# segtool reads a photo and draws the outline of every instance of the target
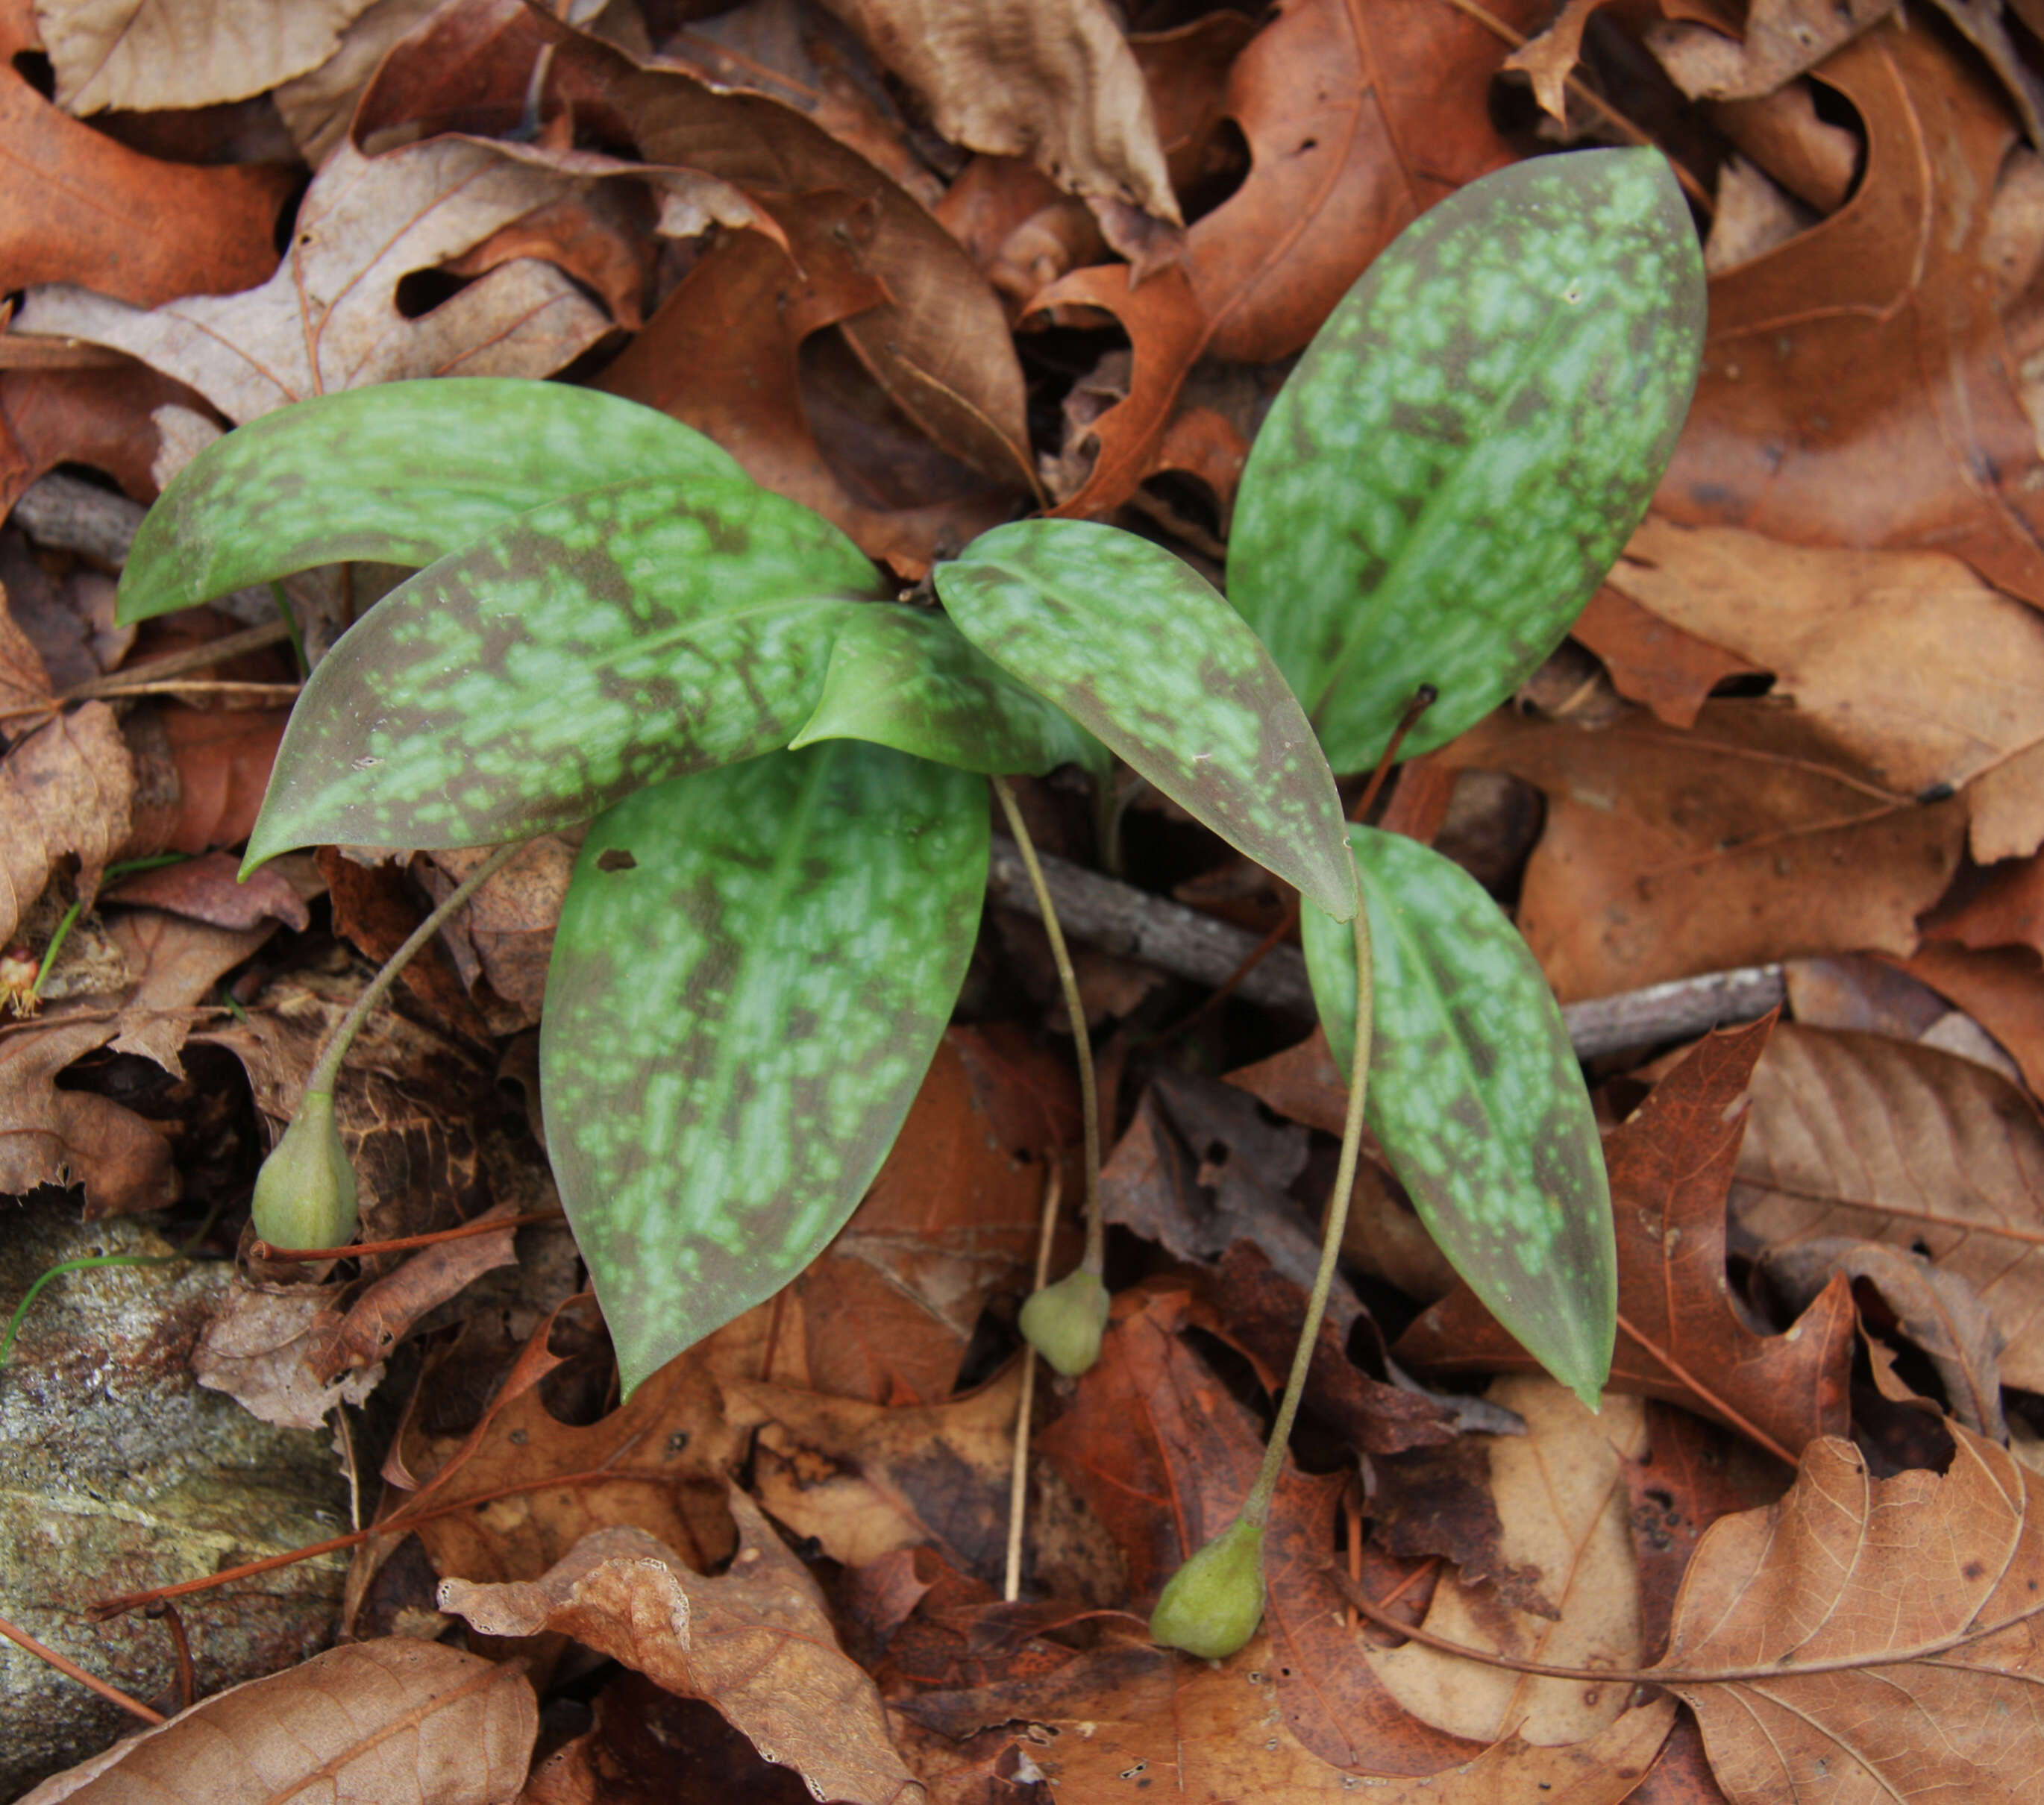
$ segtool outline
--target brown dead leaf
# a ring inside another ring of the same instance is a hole
[[[551,264],[524,258],[495,269],[413,320],[398,305],[398,283],[413,271],[439,267],[480,244],[506,224],[557,199],[568,184],[551,173],[468,141],[443,138],[406,145],[371,159],[345,144],[336,150],[300,204],[292,247],[275,276],[261,287],[226,297],[191,296],[148,312],[69,285],[41,288],[23,304],[21,329],[67,335],[121,349],[194,388],[235,422],[246,421],[297,400],[374,382],[436,374],[546,376],[573,359],[609,329],[610,321]]]
[[[316,1430],[337,1402],[359,1406],[380,1383],[385,1370],[381,1361],[357,1369],[335,1356],[342,1321],[343,1285],[270,1287],[252,1285],[238,1275],[193,1352],[192,1366],[201,1386],[229,1394],[262,1421],[294,1429]]]
[[[206,0],[34,0],[36,22],[55,74],[57,104],[79,117],[111,108],[142,111],[197,108],[254,95],[318,67],[334,53],[343,32],[370,0],[317,0],[286,6],[216,5]]]
[[[2044,1095],[2044,962],[2027,947],[2006,947],[1974,951],[1947,941],[1927,940],[1904,969],[1955,1007],[1924,1034],[1915,1038],[1984,1064],[2028,1086],[2033,1096]]]
[[[151,909],[122,909],[110,922],[110,937],[121,951],[131,985],[121,1001],[110,1042],[113,1051],[137,1053],[152,1059],[176,1077],[185,1076],[179,1054],[190,1033],[216,1011],[200,1007],[211,1001],[221,978],[256,953],[270,937],[277,924],[262,919],[249,927],[223,927]]]
[[[1659,720],[1676,728],[1692,728],[1715,686],[1728,677],[1752,673],[1755,667],[1737,654],[1676,627],[1607,582],[1600,587],[1570,631],[1572,636],[1597,655],[1620,694],[1646,705]]]
[[[122,360],[117,368],[0,371],[0,509],[10,511],[29,485],[62,463],[83,463],[107,472],[134,500],[152,500],[157,486],[152,470],[161,448],[161,431],[154,417],[159,407],[198,404],[190,390],[140,365]]]
[[[1581,37],[1591,15],[1609,0],[1567,0],[1552,24],[1506,56],[1501,67],[1527,75],[1542,110],[1565,128],[1569,123],[1566,84],[1581,58]]]
[[[720,1578],[702,1578],[655,1538],[631,1527],[603,1530],[587,1537],[538,1581],[486,1586],[450,1579],[440,1588],[440,1604],[488,1636],[529,1636],[546,1630],[561,1632],[643,1673],[672,1692],[707,1700],[751,1739],[763,1757],[801,1772],[816,1797],[886,1805],[920,1790],[892,1745],[878,1696],[867,1676],[840,1652],[820,1588],[748,1497],[734,1488],[729,1499],[740,1542],[730,1569]]]
[[[2040,1587],[2044,1587],[2044,1481],[1992,1442],[1955,1427],[1956,1456],[1946,1475],[1917,1470],[1877,1480],[1852,1444],[1826,1437],[1807,1450],[1795,1486],[1777,1506],[1724,1519],[1706,1533],[1681,1591],[1663,1681],[1698,1715],[1713,1769],[1735,1805],[1773,1805],[1813,1776],[1834,1797],[2018,1799],[2033,1784],[2044,1719],[2035,1683]]]
[[[522,1669],[415,1638],[393,1638],[333,1648],[296,1666],[216,1695],[29,1792],[21,1805],[138,1805],[168,1800],[179,1805],[253,1805],[305,1794],[394,1805],[510,1805],[523,1785],[538,1728],[537,1700]]]
[[[2000,1358],[2004,1381],[2031,1389],[2044,1388],[2044,1130],[2034,1105],[2008,1081],[1974,1062],[1927,1047],[1864,1035],[1824,1032],[1789,1024],[1781,1027],[1754,1073],[1747,1138],[1739,1158],[1731,1204],[1740,1227],[1764,1246],[1778,1250],[1817,1238],[1838,1237],[1921,1250],[1935,1266],[1958,1273],[1984,1299],[2006,1342]]]
[[[1515,1565],[1537,1569],[1551,1615],[1534,1615],[1506,1607],[1492,1588],[1445,1580],[1435,1588],[1424,1626],[1454,1642],[1528,1661],[1579,1667],[1638,1665],[1643,1628],[1623,1466],[1645,1447],[1643,1409],[1637,1400],[1608,1396],[1597,1415],[1544,1374],[1496,1380],[1487,1395],[1526,1419],[1525,1435],[1494,1438],[1489,1446],[1491,1489],[1502,1527],[1501,1557]],[[1368,1655],[1377,1675],[1408,1709],[1441,1729],[1489,1744],[1511,1733],[1541,1746],[1583,1742],[1607,1730],[1624,1711],[1628,1688],[1538,1678],[1471,1664],[1413,1642]]]
[[[126,839],[135,789],[134,767],[112,709],[94,701],[46,724],[17,743],[0,762],[0,943],[13,937],[22,916],[42,892],[59,860],[74,855],[79,858],[79,893],[91,897],[104,867]]]
[[[463,983],[475,997],[494,1035],[514,1034],[538,1023],[553,938],[579,845],[575,839],[549,834],[530,843],[508,866],[487,880],[443,931],[445,944]],[[440,902],[489,855],[479,849],[439,851],[415,866],[434,903]]]
[[[225,853],[209,853],[172,865],[131,874],[104,893],[102,901],[159,910],[220,927],[245,931],[265,922],[279,923],[302,932],[310,923],[307,902],[282,871],[267,864],[244,881],[237,878],[237,861]]]
[[[336,848],[325,847],[316,854],[317,869],[329,886],[334,931],[348,940],[369,960],[379,966],[388,959],[420,924],[429,911],[402,871],[388,862],[361,864]],[[453,953],[437,935],[403,970],[398,981],[404,989],[425,1007],[432,1019],[480,1043],[490,1037],[489,1024],[466,990]]]
[[[1765,96],[1817,64],[1895,10],[1895,0],[1757,0],[1747,12],[1742,39],[1677,17],[1651,32],[1648,42],[1672,78],[1690,98],[1727,99]]]
[[[453,1299],[482,1273],[517,1262],[513,1231],[509,1227],[500,1232],[467,1236],[421,1250],[403,1261],[394,1270],[370,1284],[349,1306],[331,1345],[321,1350],[311,1363],[314,1377],[325,1381],[346,1369],[361,1370],[382,1358],[425,1313]],[[517,1199],[495,1204],[474,1219],[479,1223],[521,1213]]]
[[[1963,891],[1957,891],[1924,919],[1926,942],[1950,941],[1974,951],[2022,945],[2044,955],[2044,856],[2000,862],[1986,872],[1973,874]]]
[[[1500,712],[1446,750],[1444,761],[1458,768],[1506,772],[1538,785],[1549,798],[1545,831],[1527,866],[1517,920],[1562,1000],[1604,996],[1672,978],[1796,956],[1873,949],[1907,957],[1917,945],[1916,916],[1942,894],[1955,867],[1965,831],[1966,803],[1958,798],[1925,805],[1874,782],[1788,707],[1762,700],[1711,702],[1686,734],[1632,712],[1596,730]]]
[[[1112,15],[1098,0],[824,0],[861,37],[878,59],[924,98],[939,136],[983,154],[1031,158],[1053,179],[1099,207],[1110,239],[1134,260],[1158,224],[1181,225],[1143,73]]]
[[[279,113],[307,163],[317,169],[346,132],[356,102],[390,48],[437,10],[443,0],[374,0],[344,30],[334,52],[317,67],[276,86],[271,95]]]
[[[1962,558],[1991,582],[2030,603],[2044,605],[2043,507],[2030,481],[2039,463],[2035,430],[2016,389],[2020,355],[2008,339],[1994,283],[1981,275],[1988,204],[2018,130],[1988,76],[1937,31],[1903,29],[1885,20],[1824,63],[1821,78],[1852,100],[1868,129],[1865,172],[1858,193],[1841,211],[1786,244],[1711,282],[1710,332],[1695,402],[1656,503],[1661,513],[1683,523],[1732,525],[1796,543],[1934,549]]]
[[[1854,1313],[1846,1281],[1838,1278],[1785,1335],[1766,1335],[1748,1325],[1728,1292],[1725,1273],[1725,1196],[1747,1127],[1740,1104],[1769,1031],[1767,1022],[1708,1036],[1669,1073],[1605,1143],[1619,1250],[1618,1334],[1610,1387],[1677,1404],[1733,1428],[1788,1462],[1816,1435],[1843,1431]],[[1488,1316],[1465,1285],[1420,1318],[1397,1345],[1399,1358],[1442,1369],[1534,1371],[1535,1365]]]
[[[2031,854],[2044,835],[2044,617],[1981,582],[1961,560],[1943,554],[1792,547],[1729,528],[1687,528],[1650,515],[1608,578],[1608,584],[1671,625],[1776,674],[1773,695],[1789,700],[1887,789],[1915,795],[1941,785],[1969,790],[1972,852],[1982,862]]]
[[[1189,369],[1202,355],[1263,363],[1301,348],[1356,277],[1407,223],[1465,182],[1512,160],[1512,152],[1492,125],[1485,97],[1504,48],[1489,33],[1452,7],[1361,8],[1336,0],[1293,0],[1241,52],[1231,70],[1226,109],[1249,143],[1253,166],[1238,192],[1188,230],[1184,265],[1131,288],[1129,270],[1117,264],[1078,271],[1035,298],[1032,316],[1077,306],[1101,309],[1115,316],[1132,341],[1135,368],[1128,397],[1095,423],[1098,454],[1089,479],[1057,509],[1061,514],[1097,515],[1121,504],[1151,471]],[[1527,0],[1502,1],[1492,10],[1522,30],[1545,23],[1545,7]]]
[[[51,282],[72,282],[138,306],[152,306],[182,295],[231,292],[263,281],[277,265],[273,235],[278,212],[294,185],[290,170],[252,163],[202,167],[161,161],[138,153],[68,117],[46,102],[17,67],[17,60],[40,49],[28,0],[7,0],[0,17],[0,138],[10,152],[0,169],[0,284],[10,292]],[[175,232],[162,229],[167,219],[179,221]]]
[[[177,1200],[181,1187],[167,1139],[143,1119],[110,1099],[92,1093],[56,1088],[56,1079],[73,1062],[104,1044],[113,1031],[104,1012],[82,1003],[47,1012],[36,1023],[0,1037],[0,1192],[19,1195],[45,1184],[83,1185],[89,1209],[98,1215],[121,1215],[163,1208]]]

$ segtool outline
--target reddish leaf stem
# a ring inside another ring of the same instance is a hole
[[[306,1249],[278,1248],[259,1239],[250,1245],[250,1256],[264,1261],[317,1261],[363,1257],[405,1251],[501,1230],[566,1219],[564,1212],[555,1210],[524,1213],[492,1220],[470,1222],[448,1230],[374,1242],[359,1242],[336,1247]]]
[[[62,1673],[148,1723],[156,1726],[166,1721],[163,1715],[92,1674],[5,1619],[0,1617],[0,1634]]]

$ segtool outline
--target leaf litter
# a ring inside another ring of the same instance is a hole
[[[197,444],[291,399],[413,374],[563,374],[666,409],[906,580],[1046,499],[1074,516],[1116,517],[1217,570],[1235,483],[1285,363],[1403,224],[1474,177],[1555,142],[1646,137],[1712,197],[1711,321],[1699,401],[1657,505],[1575,633],[1513,709],[1407,767],[1387,824],[1439,836],[1511,906],[1566,1001],[1788,961],[1792,1020],[1704,1040],[1683,1059],[1664,1035],[1595,1066],[1620,1246],[1621,1329],[1610,1397],[1589,1418],[1530,1368],[1445,1271],[1393,1177],[1370,1163],[1271,1528],[1262,1637],[1212,1666],[1152,1649],[1139,1615],[1165,1576],[1239,1506],[1309,1269],[1339,1083],[1319,1039],[1236,1008],[1155,1037],[1199,999],[1147,970],[1092,989],[1120,1087],[1109,1187],[1116,1298],[1101,1365],[1037,1389],[1020,1597],[1000,1596],[1020,1366],[1012,1357],[1051,1172],[1070,1179],[1077,1131],[1066,1055],[1043,1039],[1018,943],[985,940],[905,1135],[832,1246],[782,1294],[651,1377],[620,1406],[607,1342],[555,1210],[531,1076],[544,970],[573,839],[552,840],[492,881],[372,1024],[340,1096],[342,1129],[378,1242],[487,1230],[352,1262],[271,1262],[239,1247],[242,1200],[314,1048],[382,958],[480,854],[329,847],[290,870],[232,883],[283,720],[290,662],[186,663],[151,682],[153,662],[267,616],[113,629],[104,555],[10,532],[0,550],[0,1184],[62,1210],[168,1212],[209,1258],[240,1252],[198,1363],[256,1412],[325,1436],[345,1427],[363,1525],[344,1607],[356,1642],[271,1676],[212,1673],[190,1712],[51,1784],[237,1797],[186,1748],[293,1737],[339,1700],[356,1736],[312,1764],[349,1764],[381,1797],[721,1793],[974,1801],[1175,1786],[1191,1797],[1796,1799],[1853,1788],[2016,1798],[2033,1780],[2034,1475],[2043,1070],[2036,420],[2044,263],[2025,8],[1434,5],[1394,13],[1293,0],[1260,20],[1222,7],[755,0],[677,25],[672,9],[617,6],[590,25],[505,0],[307,7],[286,20],[224,0],[9,8],[0,255],[0,493],[10,507],[53,470],[145,503]],[[1130,875],[1225,912],[1227,854],[1146,799],[1126,817]],[[328,586],[315,655],[396,573]],[[1043,785],[1027,802],[1084,858],[1084,811]],[[92,1602],[86,1576],[46,1584],[70,1612]]]

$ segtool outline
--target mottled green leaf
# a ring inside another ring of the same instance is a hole
[[[1546,1369],[1593,1408],[1610,1365],[1616,1328],[1616,1258],[1607,1174],[1587,1093],[1551,989],[1521,936],[1479,885],[1458,866],[1410,839],[1358,826],[1351,829],[1361,890],[1370,913],[1374,997],[1366,1116],[1436,1242],[1495,1316]],[[1335,1059],[1344,1071],[1354,1054],[1355,964],[1352,931],[1308,908],[1301,919],[1309,974]]]
[[[634,795],[597,820],[579,858],[554,945],[541,1035],[542,1093],[552,1166],[613,1338],[626,1390],[694,1341],[780,1288],[818,1253],[853,1210],[894,1139],[944,1027],[974,943],[986,881],[989,817],[983,785],[969,774],[857,741],[840,741],[664,783]]]
[[[681,491],[663,478],[590,491],[532,510],[421,572],[379,602],[322,659],[299,698],[279,751],[248,854],[252,863],[302,844],[345,843],[430,847],[493,843],[582,821],[635,789],[688,771],[747,758],[782,745],[814,708],[836,627],[876,587],[873,566],[840,533],[811,512],[745,481],[707,478]]]
[[[878,605],[851,615],[839,632],[816,710],[791,743],[793,747],[836,737],[857,739],[890,746],[962,769],[990,774],[1041,774],[1070,762],[1105,773],[1109,760],[1104,747],[1054,705],[1012,678],[964,637],[948,616],[938,610]]]
[[[1404,747],[1408,756],[1447,742],[1508,696],[1561,639],[1643,515],[1686,414],[1699,367],[1707,302],[1695,231],[1678,186],[1657,151],[1603,150],[1534,159],[1481,179],[1425,213],[1374,263],[1328,317],[1260,429],[1240,486],[1228,561],[1229,593],[1302,699],[1336,770],[1364,770],[1377,761],[1414,692],[1431,682],[1440,695]]]
[[[1262,646],[1204,578],[1161,547],[1106,525],[1062,520],[1036,520],[995,528],[934,573],[939,593],[962,632],[997,663],[1055,702],[1172,800],[1340,920],[1353,915],[1354,891],[1334,778],[1297,701]]]
[[[500,378],[442,378],[388,383],[306,401],[263,417],[218,440],[177,476],[144,520],[121,578],[117,618],[133,622],[320,564],[355,560],[421,567],[467,544],[499,523],[567,493],[657,476],[686,485],[704,477],[743,478],[737,462],[708,438],[658,411],[613,396],[554,383]]]

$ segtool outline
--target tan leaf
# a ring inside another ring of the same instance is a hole
[[[1648,42],[1675,83],[1692,98],[1730,99],[1765,95],[1815,65],[1895,9],[1896,0],[1755,0],[1746,17],[1742,42],[1700,24],[1669,21],[1650,32]]]
[[[24,915],[41,894],[58,860],[75,854],[80,860],[80,893],[90,896],[103,869],[127,836],[135,789],[134,765],[109,705],[96,701],[45,724],[16,744],[0,762],[0,943],[13,938]]]
[[[2018,1799],[2034,1791],[2044,1710],[2037,1682],[2040,1588],[2044,1588],[2044,1480],[1983,1437],[1954,1425],[1956,1454],[1946,1475],[1918,1469],[1875,1480],[1851,1443],[1825,1438],[1807,1450],[1796,1484],[1779,1504],[1720,1520],[1700,1542],[1679,1597],[1664,1683],[1696,1712],[1715,1775],[1735,1805],[1773,1805],[1788,1798]]]
[[[924,98],[940,136],[978,152],[1032,159],[1059,184],[1091,200],[1120,203],[1177,226],[1181,221],[1143,73],[1104,0],[826,0],[826,4],[857,31],[877,58]]]
[[[2044,836],[2044,617],[1982,581],[1961,560],[1938,552],[1793,547],[1731,528],[1689,528],[1650,516],[1609,576],[1608,584],[1671,625],[1776,674],[1775,695],[1788,697],[1886,787],[1913,795],[1942,785],[1969,789],[1972,853],[1982,863],[2034,852]]]
[[[44,1184],[83,1185],[89,1210],[96,1215],[117,1215],[162,1208],[176,1200],[180,1189],[168,1141],[143,1119],[110,1099],[90,1092],[57,1089],[56,1079],[73,1062],[104,1043],[113,1031],[103,1012],[78,1004],[83,1016],[47,1020],[0,1039],[0,1193],[19,1195]]]
[[[285,1427],[314,1430],[337,1402],[361,1404],[383,1377],[381,1363],[325,1381],[314,1370],[336,1364],[328,1358],[339,1341],[341,1319],[338,1302],[345,1286],[256,1287],[238,1277],[193,1352],[192,1367],[202,1386],[230,1395],[260,1420]]]
[[[23,305],[20,329],[70,335],[123,349],[196,388],[233,421],[244,421],[308,396],[400,378],[439,374],[546,376],[571,360],[609,328],[609,321],[560,271],[527,258],[496,268],[417,319],[406,319],[396,302],[402,278],[457,258],[513,220],[557,198],[569,184],[551,172],[459,139],[418,142],[369,159],[344,144],[324,167],[301,205],[291,250],[270,282],[236,295],[188,297],[148,313],[63,285],[36,290]]]
[[[80,117],[108,109],[155,110],[196,108],[250,97],[317,67],[333,53],[345,29],[370,0],[293,0],[290,5],[218,3],[218,0],[34,0],[37,26],[56,76],[57,104]]]
[[[377,1805],[509,1805],[523,1786],[539,1724],[536,1699],[522,1669],[417,1639],[394,1638],[336,1647],[286,1671],[220,1692],[68,1773],[55,1776],[25,1796],[21,1805],[262,1805],[294,1797],[377,1802]]]
[[[2013,1085],[1984,1066],[1933,1048],[1862,1034],[1832,1033],[1787,1024],[1779,1027],[1754,1076],[1747,1133],[1731,1194],[1734,1212],[1742,1229],[1771,1248],[1833,1235],[1923,1250],[1934,1265],[1965,1277],[1985,1301],[2006,1342],[2000,1356],[2004,1381],[2030,1389],[2044,1388],[2044,1129],[2031,1103]]]
[[[1512,1565],[1538,1567],[1543,1591],[1560,1611],[1553,1622],[1503,1606],[1492,1586],[1466,1587],[1449,1579],[1436,1588],[1424,1626],[1451,1642],[1530,1661],[1570,1666],[1636,1666],[1642,1653],[1639,1573],[1634,1556],[1624,1465],[1645,1449],[1644,1411],[1639,1400],[1608,1394],[1598,1415],[1544,1375],[1498,1379],[1486,1396],[1526,1419],[1527,1434],[1495,1438],[1489,1449],[1491,1488],[1503,1530],[1502,1557]],[[1624,1711],[1628,1688],[1531,1677],[1466,1662],[1411,1642],[1390,1652],[1369,1651],[1372,1666],[1403,1705],[1440,1729],[1489,1743],[1514,1733],[1527,1742],[1546,1746],[1585,1742],[1610,1727]]]
[[[558,1630],[646,1674],[670,1692],[708,1701],[752,1741],[763,1757],[800,1772],[817,1798],[885,1805],[920,1790],[893,1745],[877,1688],[863,1671],[840,1651],[820,1589],[748,1497],[734,1488],[730,1500],[741,1544],[728,1573],[707,1579],[691,1571],[663,1544],[636,1527],[607,1528],[585,1538],[539,1581],[490,1585],[449,1579],[440,1587],[439,1603],[484,1634],[517,1636]]]
[[[1527,74],[1542,109],[1565,126],[1568,123],[1566,83],[1581,58],[1582,35],[1592,13],[1608,0],[1568,0],[1552,25],[1506,56],[1501,67]]]
[[[357,15],[341,35],[332,54],[316,67],[276,87],[273,98],[279,112],[307,162],[317,168],[345,132],[355,104],[388,49],[442,6],[444,0],[375,0],[364,10],[348,2]]]

